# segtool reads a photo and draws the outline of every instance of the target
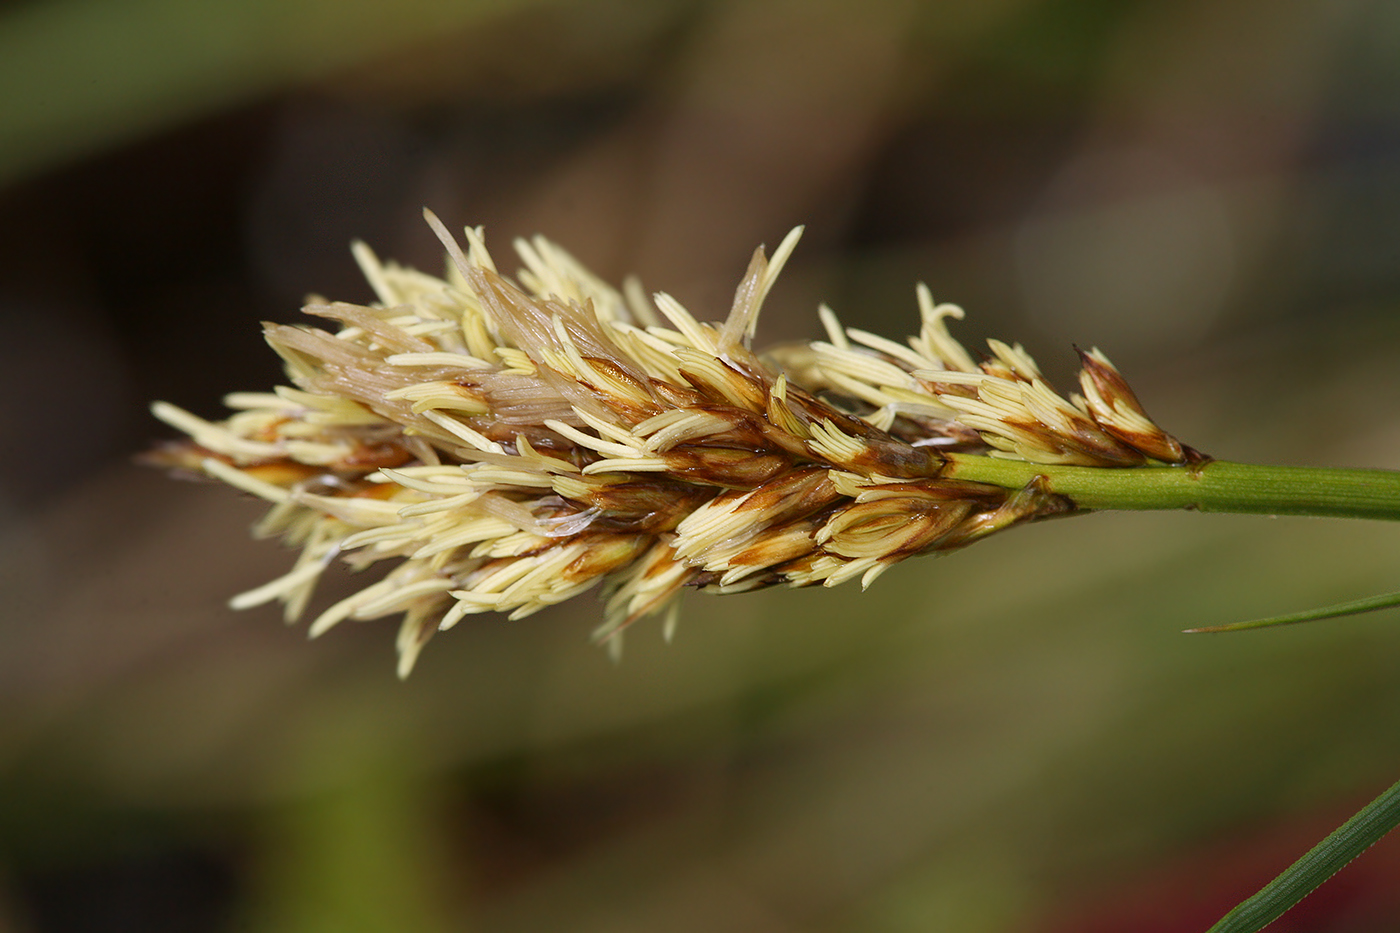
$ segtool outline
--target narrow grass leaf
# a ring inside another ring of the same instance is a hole
[[[1288,625],[1372,612],[1400,605],[1400,593],[1391,593],[1333,605],[1317,609],[1222,625],[1192,628],[1183,631],[1188,634],[1201,633],[1218,633]]]
[[[1206,933],[1255,933],[1282,915],[1347,864],[1400,824],[1400,782],[1397,782],[1255,894],[1239,904]]]

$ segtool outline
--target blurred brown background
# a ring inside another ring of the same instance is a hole
[[[759,342],[817,336],[816,303],[828,300],[848,324],[898,337],[916,328],[915,281],[972,312],[959,337],[1021,340],[1063,383],[1075,343],[1105,349],[1166,428],[1222,459],[1400,467],[1400,6],[1380,0],[986,0],[982,2],[399,0],[10,0],[0,13],[0,931],[352,930],[497,931],[1181,931],[1203,929],[1400,774],[1400,635],[1393,614],[1224,638],[1182,637],[1181,627],[1298,609],[1396,588],[1395,528],[1376,524],[1182,514],[1097,516],[1021,530],[944,559],[908,562],[873,587],[689,599],[675,645],[639,628],[620,667],[586,642],[598,609],[589,597],[517,624],[480,616],[433,643],[406,684],[394,680],[391,624],[343,627],[311,646],[270,609],[235,615],[224,600],[281,572],[291,554],[246,534],[260,506],[223,488],[173,482],[128,460],[166,430],[144,412],[156,397],[216,418],[222,394],[280,380],[257,322],[294,320],[305,293],[370,300],[346,249],[351,238],[434,272],[442,259],[419,214],[427,204],[453,226],[482,223],[501,260],[512,237],[544,232],[613,281],[632,271],[708,319],[722,316],[751,249],[804,222],[808,232],[766,311]],[[1400,919],[1400,844],[1372,851],[1276,929],[1392,930]]]

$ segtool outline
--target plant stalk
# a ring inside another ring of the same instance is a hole
[[[1048,491],[1067,497],[1080,508],[1098,510],[1194,510],[1210,512],[1337,517],[1400,520],[1400,471],[1366,469],[1271,466],[1215,461],[1194,465],[1115,468],[1053,465],[967,454],[951,454],[943,476],[1019,489],[1037,477],[1043,477]]]

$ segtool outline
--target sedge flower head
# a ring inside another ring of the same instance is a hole
[[[162,402],[152,411],[190,439],[164,446],[152,459],[213,477],[273,504],[256,530],[301,548],[289,573],[232,600],[238,609],[280,600],[289,622],[304,615],[323,570],[339,559],[356,569],[391,562],[386,576],[318,613],[309,629],[316,636],[344,620],[400,616],[400,674],[407,674],[426,640],[469,615],[493,611],[520,618],[602,585],[605,617],[595,636],[617,649],[624,629],[645,616],[664,615],[669,632],[683,588],[730,594],[762,587],[871,582],[892,565],[912,555],[952,550],[996,530],[1074,508],[1033,481],[1021,491],[943,477],[950,453],[981,453],[1045,463],[1117,467],[1182,462],[1192,454],[1150,421],[1118,372],[1098,350],[1082,353],[1081,394],[1057,395],[1022,348],[994,341],[980,362],[950,336],[945,323],[963,312],[917,288],[922,329],[903,344],[841,324],[829,307],[819,310],[827,339],[756,354],[750,346],[763,302],[801,234],[794,229],[769,258],[756,251],[723,322],[700,322],[668,294],[610,287],[542,237],[514,244],[524,267],[511,279],[500,274],[479,230],[465,230],[465,248],[430,214],[426,216],[451,258],[445,279],[380,261],[361,243],[353,252],[379,299],[376,304],[316,303],[304,308],[331,328],[269,324],[265,338],[284,361],[289,385],[226,397],[235,414],[216,424]]]

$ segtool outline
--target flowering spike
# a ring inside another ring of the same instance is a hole
[[[864,587],[906,556],[951,550],[998,529],[1075,508],[1036,479],[1022,489],[949,478],[947,454],[991,454],[1039,463],[1118,467],[1183,462],[1193,455],[1149,420],[1119,374],[1098,351],[1083,354],[1082,397],[1056,395],[1023,348],[994,341],[980,365],[948,333],[945,320],[963,315],[918,286],[921,333],[902,344],[842,324],[825,305],[819,313],[828,339],[756,355],[748,348],[761,306],[802,231],[792,230],[769,259],[756,250],[724,324],[704,323],[662,292],[652,305],[635,281],[617,292],[542,237],[515,243],[525,267],[512,282],[498,272],[479,230],[467,230],[465,251],[434,214],[424,213],[451,260],[446,281],[382,262],[362,243],[352,249],[380,304],[311,304],[305,310],[339,329],[267,324],[267,341],[283,358],[292,387],[229,396],[236,413],[217,425],[162,402],[152,412],[190,438],[149,455],[154,462],[209,476],[274,503],[259,531],[280,534],[303,551],[289,574],[234,599],[238,608],[280,599],[290,621],[302,615],[321,570],[339,555],[357,570],[385,560],[396,564],[386,577],[322,611],[309,628],[313,638],[344,620],[400,615],[399,674],[406,675],[431,635],[473,613],[500,612],[519,619],[601,584],[606,608],[594,639],[619,653],[624,629],[642,617],[662,614],[668,640],[683,587],[729,594],[774,585],[830,585],[858,578]]]

